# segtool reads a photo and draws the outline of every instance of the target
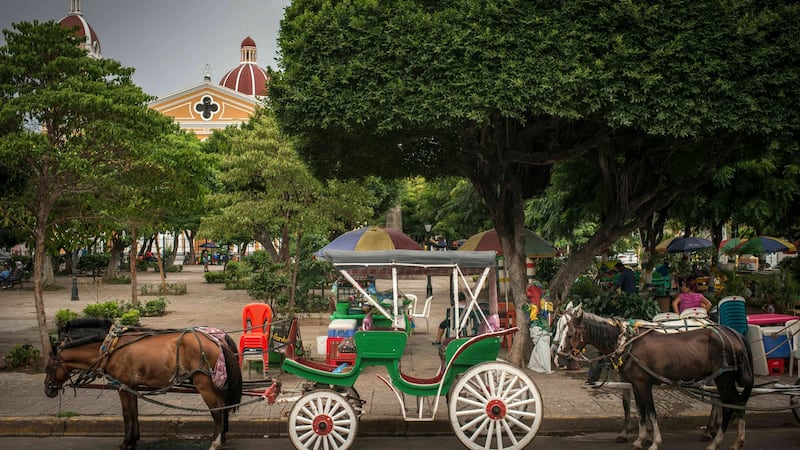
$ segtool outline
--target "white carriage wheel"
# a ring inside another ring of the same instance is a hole
[[[353,407],[342,395],[330,390],[316,390],[305,395],[296,402],[290,412],[288,427],[290,440],[296,449],[348,449],[352,445],[357,433],[358,420]]]
[[[485,362],[471,368],[463,374],[450,391],[449,417],[453,430],[462,444],[471,449],[521,449],[528,445],[535,436],[541,424],[542,418],[542,404],[540,392],[531,378],[521,369],[504,362]]]

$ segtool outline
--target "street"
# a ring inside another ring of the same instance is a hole
[[[0,448],[51,450],[88,450],[117,449],[122,437],[0,437]],[[377,448],[384,450],[456,450],[464,448],[455,437],[416,437],[358,437],[351,449],[356,450],[371,450]],[[627,450],[631,443],[620,444],[614,443],[615,433],[595,433],[582,435],[560,437],[552,436],[537,436],[529,448],[555,450],[601,450],[614,449]],[[748,450],[800,449],[800,442],[798,438],[798,429],[793,428],[761,429],[748,431],[745,447]],[[289,438],[263,439],[262,438],[229,438],[223,449],[228,450],[253,450],[267,448],[271,450],[294,450]],[[163,440],[143,439],[138,447],[141,450],[203,450],[208,448],[209,439],[173,440]],[[699,442],[699,431],[685,432],[673,431],[664,433],[661,449],[666,450],[704,449],[707,443]],[[728,448],[733,442],[734,435],[730,430],[720,448]]]

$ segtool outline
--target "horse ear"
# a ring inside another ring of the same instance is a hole
[[[574,310],[574,314],[576,318],[581,318],[583,314],[582,304],[581,302]]]

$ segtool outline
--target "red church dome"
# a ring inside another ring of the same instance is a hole
[[[100,43],[96,33],[83,17],[80,8],[80,0],[70,0],[70,9],[68,15],[58,23],[65,28],[73,28],[77,27],[76,37],[82,39],[81,48],[88,50],[89,54],[94,57],[98,58],[102,58]]]
[[[253,39],[248,36],[242,41],[240,51],[241,55],[240,64],[222,77],[219,84],[249,96],[267,96],[266,82],[268,77],[265,69],[258,66],[256,62],[256,45]]]

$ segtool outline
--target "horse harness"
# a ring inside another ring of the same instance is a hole
[[[671,385],[699,384],[695,382],[685,382],[670,380],[656,373],[631,352],[632,345],[635,341],[652,332],[656,332],[659,327],[641,327],[636,321],[615,319],[614,324],[620,330],[616,349],[610,353],[604,354],[592,359],[583,358],[588,361],[609,361],[614,370],[619,370],[628,358],[649,375],[664,384]],[[735,358],[728,354],[733,345],[729,336],[720,331],[720,326],[712,325],[703,325],[703,327],[712,330],[722,344],[722,365],[718,370],[701,380],[700,384],[710,384],[716,378],[725,372],[737,370],[742,363],[741,358]],[[575,326],[575,334],[572,339],[573,343],[577,340],[581,348],[573,344],[573,358],[577,355],[586,344],[586,325]]]
[[[169,330],[170,334],[179,330],[178,342],[176,346],[175,363],[175,371],[170,379],[170,385],[153,391],[148,391],[149,394],[158,394],[167,392],[174,387],[183,384],[196,373],[201,373],[206,376],[213,377],[215,369],[209,362],[198,333],[201,333],[217,344],[221,354],[222,352],[221,343],[217,338],[195,328],[177,330]],[[128,327],[112,324],[99,349],[99,356],[88,368],[80,371],[77,380],[73,381],[70,376],[70,386],[79,387],[87,385],[99,377],[105,377],[111,385],[118,389],[140,396],[140,392],[116,379],[106,372],[105,369],[113,353],[123,348],[149,337],[160,333],[149,330],[141,333],[133,339],[120,343],[122,335],[131,336],[134,331]],[[192,334],[197,341],[202,362],[202,366],[191,371],[180,371],[180,344],[188,332]],[[57,359],[60,365],[60,358]]]

